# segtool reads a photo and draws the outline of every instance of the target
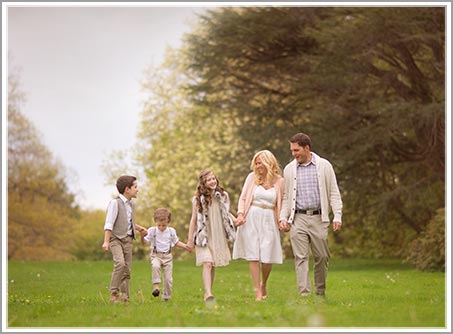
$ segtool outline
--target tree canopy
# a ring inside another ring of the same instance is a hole
[[[283,166],[291,160],[288,140],[294,133],[305,132],[312,137],[314,151],[330,160],[334,164],[344,201],[344,229],[333,237],[334,251],[346,256],[359,254],[363,256],[406,256],[407,246],[426,229],[427,224],[445,204],[445,8],[433,7],[230,7],[213,9],[200,16],[197,28],[185,36],[184,45],[161,67],[169,72],[160,79],[160,86],[167,85],[167,91],[146,107],[142,123],[141,138],[147,145],[140,157],[148,170],[150,197],[158,202],[165,197],[163,190],[175,189],[166,204],[177,208],[185,218],[189,215],[190,194],[195,188],[196,171],[213,165],[232,194],[233,206],[248,171],[249,161],[256,151],[265,148],[273,151]],[[151,97],[163,93],[154,86],[148,88]]]

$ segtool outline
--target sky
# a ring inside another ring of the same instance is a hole
[[[167,47],[178,48],[183,34],[190,31],[198,13],[203,12],[207,7],[184,5],[186,7],[176,6],[143,4],[138,7],[107,5],[100,7],[89,6],[85,3],[77,6],[15,6],[11,3],[7,10],[7,35],[8,71],[18,72],[21,90],[26,94],[26,101],[21,110],[40,132],[42,142],[66,168],[70,190],[77,194],[77,202],[84,209],[105,209],[111,197],[118,192],[113,184],[106,184],[106,176],[100,167],[113,151],[131,148],[135,143],[144,97],[140,90],[144,71],[150,66],[158,66],[163,60]]]

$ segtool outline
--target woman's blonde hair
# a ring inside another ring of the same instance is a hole
[[[264,184],[266,180],[272,184],[277,177],[281,175],[280,167],[277,160],[273,154],[268,150],[261,150],[255,154],[251,162],[251,168],[255,175],[255,182],[258,186]],[[256,159],[259,157],[262,163],[266,169],[266,175],[259,174],[256,167]]]

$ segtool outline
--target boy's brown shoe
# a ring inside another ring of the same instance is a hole
[[[117,293],[112,293],[110,296],[110,301],[111,303],[115,303],[119,302],[119,297]]]

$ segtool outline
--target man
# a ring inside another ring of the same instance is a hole
[[[284,231],[290,231],[290,239],[295,261],[295,265],[298,287],[298,291],[301,296],[309,296],[311,289],[309,271],[309,248],[311,248],[314,260],[314,282],[316,295],[325,296],[328,262],[330,255],[328,245],[328,231],[330,223],[329,213],[333,211],[333,231],[339,231],[342,223],[342,202],[334,171],[330,162],[311,151],[311,140],[309,136],[303,133],[299,133],[290,138],[290,148],[292,155],[295,159],[286,166],[284,170],[285,188],[279,222],[279,228]]]

